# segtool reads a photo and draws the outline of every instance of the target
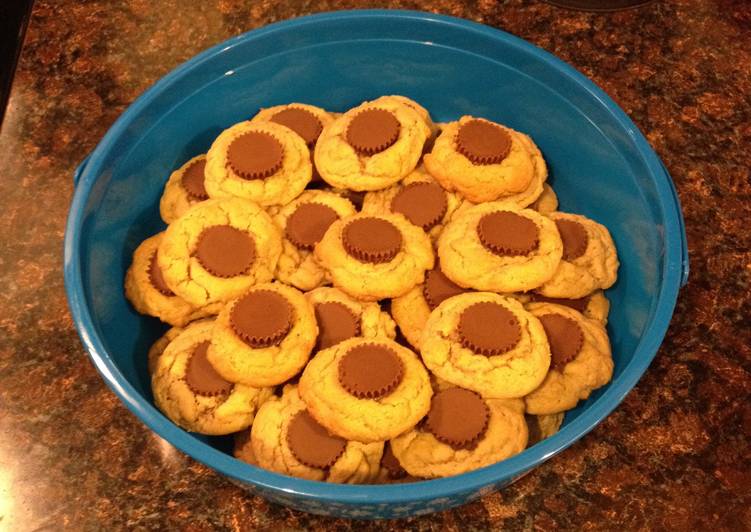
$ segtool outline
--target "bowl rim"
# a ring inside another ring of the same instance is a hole
[[[658,157],[638,128],[618,105],[592,81],[567,63],[536,46],[501,30],[459,18],[417,11],[375,9],[328,12],[281,21],[238,35],[211,47],[178,66],[151,86],[121,114],[76,172],[77,181],[67,220],[64,247],[64,275],[68,302],[75,326],[87,353],[107,384],[130,410],[155,433],[186,454],[228,477],[276,494],[328,504],[359,505],[398,505],[430,500],[436,502],[469,493],[481,493],[483,488],[505,481],[515,479],[571,445],[595,427],[619,404],[640,378],[656,354],[669,325],[679,289],[687,274],[687,260],[682,215],[672,182]],[[276,473],[247,464],[187,435],[141,396],[119,371],[99,336],[85,299],[80,256],[78,252],[86,201],[98,176],[102,159],[113,143],[146,105],[175,80],[207,60],[238,45],[276,32],[292,30],[305,24],[347,20],[380,19],[396,18],[419,23],[440,23],[497,40],[534,56],[583,88],[604,107],[632,139],[643,161],[652,173],[664,222],[665,253],[662,271],[663,280],[651,320],[638,343],[632,359],[620,375],[601,396],[574,420],[557,433],[515,456],[483,468],[456,476],[405,484],[379,485],[348,485],[305,480]]]

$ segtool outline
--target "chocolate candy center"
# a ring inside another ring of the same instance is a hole
[[[313,145],[319,136],[322,130],[322,125],[320,120],[312,113],[304,109],[295,107],[289,107],[276,113],[271,117],[271,121],[285,126],[291,129],[301,137],[309,147]]]
[[[301,463],[309,467],[323,469],[331,467],[343,453],[347,442],[342,438],[330,434],[326,429],[313,419],[307,411],[303,410],[297,414],[290,422],[287,429],[287,444],[294,457]]]
[[[490,356],[500,355],[514,348],[521,338],[521,327],[515,315],[502,305],[494,302],[480,302],[467,307],[460,315],[458,326],[458,331],[461,345],[475,353]]]
[[[151,256],[148,269],[149,280],[153,287],[162,294],[166,296],[171,297],[175,295],[167,285],[162,272],[158,265],[157,256],[157,251],[154,251]]]
[[[337,213],[331,208],[325,205],[317,203],[303,203],[288,217],[285,229],[285,235],[296,247],[304,249],[312,249],[322,238],[329,226],[338,219]]]
[[[195,393],[199,395],[212,396],[224,394],[231,392],[234,384],[226,380],[219,374],[207,359],[207,352],[210,345],[210,341],[205,341],[198,344],[191,355],[187,365],[185,376],[185,382],[191,389]]]
[[[181,181],[183,187],[191,198],[197,200],[203,200],[208,199],[208,195],[205,189],[204,183],[205,181],[205,172],[206,160],[204,158],[193,162],[184,172]]]
[[[412,223],[427,231],[438,224],[445,214],[448,206],[446,195],[443,189],[437,183],[421,182],[407,185],[401,189],[391,201],[391,211],[403,214]]]
[[[228,225],[216,225],[204,229],[200,235],[196,246],[195,255],[203,268],[216,277],[229,278],[245,274],[254,263],[256,256],[255,241],[249,234]]]
[[[431,407],[426,420],[426,428],[440,441],[456,449],[462,449],[473,448],[480,441],[486,430],[490,414],[489,408],[483,399],[475,392],[461,388],[455,387],[440,391],[433,396],[431,403]]]
[[[523,256],[537,249],[539,241],[539,231],[536,224],[531,220],[521,215],[508,211],[499,211],[484,215],[479,221],[477,227],[478,238],[484,247],[493,253],[502,256]]]
[[[404,371],[402,361],[393,349],[382,345],[374,344],[365,344],[351,348],[339,361],[339,382],[348,392],[358,398],[379,398],[389,394],[398,386],[402,379]]]
[[[346,140],[359,154],[372,155],[381,152],[393,144],[398,138],[401,125],[394,115],[389,111],[382,109],[367,109],[357,113],[350,121],[346,133]]]
[[[584,335],[582,329],[576,321],[567,317],[557,314],[548,314],[538,317],[545,330],[551,350],[551,365],[555,368],[560,370],[577,356],[584,344]]]
[[[398,228],[390,222],[381,218],[369,217],[355,219],[345,226],[342,233],[343,246],[348,253],[359,261],[369,263],[382,263],[391,261],[400,251],[402,244],[402,235]]]
[[[383,468],[387,470],[389,478],[394,479],[398,479],[406,477],[407,473],[403,468],[393,452],[390,442],[386,442],[380,464]]]
[[[234,139],[228,147],[227,158],[227,164],[235,174],[245,179],[262,179],[270,176],[278,171],[282,166],[284,154],[284,150],[281,143],[271,135],[263,132],[252,131],[243,134]]]
[[[511,150],[511,138],[507,131],[497,125],[481,120],[474,119],[466,122],[459,127],[456,138],[456,146],[457,150],[475,164],[484,165],[499,163],[505,159]]]
[[[339,302],[332,301],[328,302],[317,303],[314,308],[319,331],[317,347],[318,350],[325,349],[337,344],[346,339],[358,336],[360,333],[360,319],[345,305]]]
[[[588,235],[585,228],[579,223],[575,221],[559,219],[555,221],[563,243],[563,259],[569,261],[582,256],[586,251],[588,243]]]
[[[284,296],[274,291],[268,290],[254,290],[245,295],[235,303],[230,313],[230,323],[233,330],[242,340],[253,348],[262,348],[277,345],[284,339],[292,327],[294,319],[294,309]]]
[[[427,272],[425,282],[423,288],[423,294],[427,303],[431,310],[435,309],[439,305],[445,300],[456,295],[471,291],[461,287],[446,277],[439,267]]]

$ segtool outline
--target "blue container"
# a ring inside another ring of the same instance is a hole
[[[670,321],[679,288],[687,281],[688,261],[682,215],[670,177],[638,129],[607,95],[581,74],[548,53],[506,33],[463,20],[423,13],[396,11],[354,11],[311,16],[271,25],[229,40],[202,53],[170,73],[148,90],[121,116],[75,173],[76,187],[65,236],[65,277],[68,299],[78,332],[91,358],[108,385],[147,426],[182,451],[269,500],[314,513],[363,518],[400,517],[437,511],[461,504],[506,485],[578,440],[614,409],[642,375],[658,349]],[[228,438],[209,438],[185,432],[166,419],[153,405],[146,365],[146,350],[164,329],[156,320],[136,314],[124,298],[122,283],[132,252],[143,239],[165,228],[158,215],[158,200],[169,172],[203,151],[223,129],[254,114],[260,107],[301,100],[337,112],[384,94],[403,94],[426,106],[437,121],[453,120],[464,114],[482,116],[530,134],[544,153],[562,210],[584,214],[608,226],[615,240],[621,260],[618,283],[607,292],[612,304],[609,329],[615,363],[614,380],[566,416],[561,432],[508,460],[461,476],[405,485],[363,486],[335,485],[296,479],[253,467],[227,455]]]

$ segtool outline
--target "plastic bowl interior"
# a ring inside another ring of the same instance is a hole
[[[622,400],[651,362],[668,326],[678,291],[688,272],[681,214],[669,176],[637,128],[606,95],[575,70],[541,50],[508,34],[463,20],[414,12],[364,11],[318,15],[275,24],[229,40],[197,56],[159,81],[123,114],[76,173],[77,184],[66,231],[65,276],[70,307],[84,345],[108,385],[147,426],[182,451],[268,499],[315,513],[354,517],[395,517],[431,512],[455,506],[507,484],[580,438],[602,419]],[[229,453],[230,438],[206,438],[178,429],[153,406],[144,353],[165,328],[157,320],[137,315],[124,298],[122,282],[133,251],[142,240],[164,228],[158,216],[158,200],[169,172],[208,147],[221,130],[254,114],[260,107],[300,100],[337,111],[384,94],[404,94],[426,106],[438,122],[452,120],[466,114],[486,117],[530,134],[543,151],[562,210],[584,214],[608,226],[616,242],[621,262],[618,282],[607,294],[612,304],[609,329],[616,369],[612,382],[568,414],[561,432],[508,460],[461,476],[405,485],[351,486],[306,481],[268,472],[235,460]]]

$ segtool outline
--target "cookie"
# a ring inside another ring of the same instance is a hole
[[[416,355],[410,350],[387,338],[364,339],[352,338],[318,352],[305,369],[299,381],[300,395],[314,418],[333,433],[344,438],[364,442],[385,441],[411,428],[428,412],[432,391],[428,374]]]
[[[422,149],[431,132],[425,121],[415,109],[392,97],[386,96],[370,102],[366,102],[348,111],[325,127],[319,138],[314,151],[315,165],[324,181],[334,187],[360,191],[379,190],[398,182],[415,168],[422,154]]]
[[[214,326],[214,320],[204,320],[190,325],[173,339],[159,357],[152,378],[152,389],[156,406],[177,425],[187,430],[212,435],[232,434],[251,425],[257,409],[272,393],[271,388],[257,388],[227,381],[218,374],[206,357]]]
[[[417,286],[402,296],[393,299],[391,303],[391,312],[403,335],[414,348],[419,351],[422,333],[431,311],[446,299],[453,296],[470,291],[461,287],[446,277],[438,266],[426,272],[425,283]]]
[[[193,205],[209,198],[205,189],[204,182],[206,159],[205,153],[192,158],[171,174],[166,184],[160,200],[160,215],[163,221],[168,224],[181,216]]]
[[[527,423],[529,436],[527,446],[527,448],[557,433],[563,422],[565,415],[562,411],[561,413],[545,415],[525,415],[525,419]]]
[[[208,200],[191,207],[187,212],[168,227],[159,246],[158,263],[163,273],[166,284],[173,292],[194,305],[204,305],[215,302],[225,302],[238,296],[255,284],[271,281],[282,249],[282,239],[279,230],[265,211],[252,201],[238,198]]]
[[[569,307],[582,313],[585,317],[600,322],[603,326],[607,324],[610,305],[608,300],[602,290],[598,290],[584,297],[575,299],[559,298],[549,298],[533,292],[519,296],[525,304],[532,303],[541,302],[557,304]]]
[[[507,400],[485,399],[474,392],[460,387],[453,387],[438,392],[434,395],[425,421],[411,430],[391,440],[390,445],[401,466],[411,475],[427,478],[445,477],[472,471],[510,457],[524,450],[527,442],[527,428],[523,415],[518,407]]]
[[[606,227],[590,219],[580,215],[558,212],[549,214],[549,218],[555,222],[563,243],[562,259],[553,276],[535,290],[542,295],[555,298],[581,298],[598,289],[607,289],[615,283],[619,264],[616,249],[610,234]]]
[[[286,126],[272,122],[246,122],[236,124],[222,132],[213,143],[208,152],[205,173],[205,186],[210,198],[240,197],[251,200],[263,206],[284,205],[299,195],[310,181],[312,176],[312,165],[308,146],[300,136]]]
[[[556,414],[575,407],[579,400],[587,399],[592,391],[608,383],[612,377],[613,363],[608,335],[603,325],[593,320],[587,319],[577,311],[568,307],[547,303],[532,303],[528,305],[530,312],[539,319],[544,328],[550,344],[551,352],[551,367],[540,386],[525,397],[526,409],[528,413],[537,415]]]
[[[401,214],[376,215],[359,214],[333,223],[315,249],[315,255],[320,264],[326,269],[334,285],[356,299],[366,301],[373,301],[402,295],[423,281],[425,270],[432,268],[434,261],[433,251],[430,240],[423,230],[412,224]]]
[[[159,357],[164,351],[171,341],[179,335],[184,329],[181,327],[171,327],[151,345],[147,354],[147,370],[149,375],[153,375],[156,368],[157,362]]]
[[[420,353],[425,364],[436,376],[451,383],[477,392],[486,398],[520,398],[535,390],[543,380],[548,372],[551,357],[550,350],[542,324],[515,299],[487,292],[459,294],[445,300],[432,312],[425,326],[421,339]]]
[[[193,320],[219,313],[220,305],[215,303],[203,302],[192,304],[175,293],[167,284],[158,262],[158,249],[166,233],[159,233],[143,241],[134,252],[132,263],[125,275],[125,296],[139,313],[157,317],[162,321],[171,325],[181,327]]]
[[[412,223],[421,228],[434,240],[438,238],[444,226],[451,218],[456,210],[466,201],[457,194],[445,191],[425,170],[423,166],[419,166],[399,183],[382,190],[369,192],[365,195],[361,209],[362,213],[376,214],[401,213]]]
[[[319,332],[315,350],[326,349],[346,339],[357,337],[367,338],[384,337],[393,339],[396,334],[396,326],[390,315],[382,310],[378,303],[357,301],[336,288],[330,287],[320,287],[304,294],[314,308]]]
[[[544,183],[541,195],[528,207],[544,215],[548,215],[558,209],[558,201],[556,193],[548,183]]]
[[[428,172],[447,190],[456,191],[474,203],[502,200],[508,201],[520,207],[526,207],[535,201],[542,192],[544,183],[547,178],[547,168],[539,150],[528,136],[496,123],[484,119],[464,116],[458,121],[446,124],[434,144],[432,151],[424,156],[424,163]]]
[[[250,439],[245,438],[236,442],[235,453],[236,457],[275,472],[305,479],[337,483],[367,483],[373,481],[378,474],[383,450],[383,442],[362,443],[346,440],[330,433],[316,422],[306,409],[305,403],[300,399],[297,387],[290,385],[284,387],[283,397],[270,399],[259,410],[250,432]]]
[[[210,361],[221,375],[229,380],[255,386],[271,386],[283,383],[300,372],[307,362],[316,341],[318,330],[313,308],[300,291],[281,283],[263,283],[255,286],[240,297],[226,305],[218,317],[208,356]]]
[[[501,202],[488,202],[467,209],[448,223],[438,240],[438,253],[443,271],[449,278],[460,286],[482,290],[510,293],[535,289],[553,277],[561,261],[563,246],[555,222],[529,209],[519,209]]]
[[[335,193],[318,190],[308,190],[288,204],[279,208],[273,219],[283,234],[283,248],[275,273],[277,279],[305,291],[321,286],[325,281],[325,269],[319,265],[313,254],[314,247],[321,239],[330,225],[338,219],[348,217],[355,214],[355,209],[350,201]]]

